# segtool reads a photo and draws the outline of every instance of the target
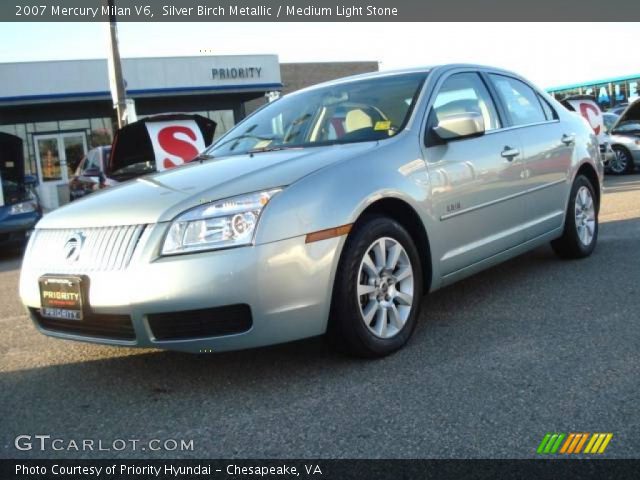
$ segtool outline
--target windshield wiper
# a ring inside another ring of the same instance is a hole
[[[242,139],[251,138],[258,140],[267,141],[272,141],[276,138],[272,136],[259,135],[250,133],[245,133],[229,139],[219,144],[214,145],[215,149],[219,148],[223,146],[232,142],[237,142],[229,148],[233,150]]]
[[[249,150],[246,153],[250,154],[266,152],[277,151],[295,148],[301,148],[299,147],[293,147],[278,145],[280,146],[269,146],[261,147]]]

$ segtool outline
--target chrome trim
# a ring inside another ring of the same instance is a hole
[[[450,213],[441,216],[440,219],[442,221],[464,214],[503,202],[544,189],[566,182],[566,179],[562,179],[535,187],[487,202]]]
[[[541,122],[538,122],[520,125],[515,125],[507,127],[503,127],[496,129],[485,131],[485,135],[489,135],[491,134],[514,130],[531,127],[550,124],[556,123],[560,123],[560,119],[555,119],[553,120],[549,120]]]
[[[31,242],[30,255],[28,261],[30,265],[52,273],[84,273],[104,271],[114,271],[126,269],[142,234],[145,229],[145,225],[132,225],[131,226],[71,229],[36,229]],[[66,258],[64,247],[70,238],[81,235],[85,238],[75,262],[69,263]]]

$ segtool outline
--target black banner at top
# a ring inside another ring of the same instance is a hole
[[[109,6],[106,0],[3,0],[0,4],[0,22],[94,22],[109,21],[109,14],[115,14],[119,22],[320,22],[343,22],[474,21],[640,21],[640,2],[625,0],[561,0],[439,0],[247,0],[115,0],[113,8]],[[451,34],[465,34],[458,31]]]

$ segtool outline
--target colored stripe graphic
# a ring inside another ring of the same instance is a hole
[[[539,446],[536,453],[541,454],[544,452],[544,449],[551,435],[550,433],[547,433],[544,437]]]
[[[567,453],[567,451],[570,445],[573,441],[576,435],[575,433],[570,433],[561,450],[560,451],[561,454],[563,454]]]
[[[537,454],[555,454],[558,450],[563,440],[567,436],[563,433],[547,433],[544,437],[539,446],[537,450]]]
[[[568,433],[570,434],[548,432],[543,438],[537,449],[537,454],[578,454],[582,453],[591,454],[600,454],[604,453],[613,436],[613,433]],[[585,443],[587,447],[583,450]]]
[[[587,446],[584,453],[593,454],[602,454],[606,449],[613,436],[612,433],[595,433],[592,437]]]
[[[575,452],[576,453],[580,453],[589,435],[588,433],[583,433],[580,441],[576,447]]]

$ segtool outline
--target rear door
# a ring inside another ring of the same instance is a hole
[[[522,80],[502,74],[490,74],[489,78],[503,104],[510,124],[519,137],[522,145],[524,158],[523,171],[524,189],[526,193],[524,199],[528,216],[526,232],[527,239],[532,239],[563,226],[565,203],[569,190],[568,174],[572,160],[575,137],[558,119],[556,112],[546,99]]]
[[[524,201],[520,194],[523,187],[521,153],[521,147],[518,135],[513,131],[505,128],[504,120],[500,115],[484,79],[476,71],[466,71],[448,75],[439,86],[428,115],[425,137],[425,156],[429,169],[431,196],[434,214],[440,221],[438,232],[439,250],[445,253],[440,259],[441,274],[446,276],[524,242],[524,235],[521,226],[525,220]],[[464,112],[473,112],[481,114],[484,120],[486,134],[477,137],[460,139],[445,143],[439,142],[431,130],[439,121],[449,115],[455,115]]]

